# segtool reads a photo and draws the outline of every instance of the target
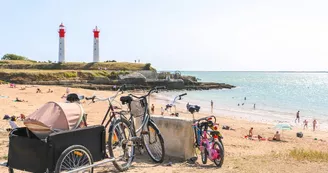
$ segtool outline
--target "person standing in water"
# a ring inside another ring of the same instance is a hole
[[[255,110],[256,105],[255,103],[253,107],[254,109]]]
[[[299,112],[300,112],[299,110],[296,114],[295,124],[298,119],[298,123],[300,123],[300,119]]]
[[[308,121],[306,119],[303,121],[304,125],[303,129],[308,128]]]
[[[213,100],[211,100],[211,113],[213,113]]]
[[[315,118],[313,121],[313,130],[314,132],[317,124],[317,120]]]

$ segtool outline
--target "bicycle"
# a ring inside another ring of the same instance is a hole
[[[125,117],[117,121],[127,124],[132,132],[132,133],[128,140],[133,142],[141,154],[145,147],[148,154],[152,160],[156,163],[161,163],[164,161],[165,151],[164,144],[164,140],[160,132],[160,131],[155,123],[150,117],[147,98],[150,94],[154,92],[158,93],[158,89],[165,89],[165,87],[153,87],[146,95],[142,96],[136,96],[132,94],[125,96],[121,97],[120,99],[123,105],[127,104],[130,110],[130,117],[129,119]],[[136,129],[135,120],[136,122],[138,117],[141,122],[140,128]],[[110,152],[112,158],[115,156]],[[116,128],[115,123],[112,128]],[[132,156],[134,158],[134,152]],[[111,138],[108,140],[111,141]]]
[[[114,154],[115,153],[124,153],[120,155],[118,154],[114,155],[119,155],[113,162],[113,164],[119,171],[123,171],[127,170],[130,166],[133,160],[135,147],[134,143],[129,143],[128,137],[132,132],[129,127],[129,123],[124,121],[124,114],[128,113],[127,111],[123,111],[115,112],[115,108],[112,103],[118,95],[123,94],[125,88],[125,84],[119,88],[114,96],[106,98],[100,98],[96,96],[88,97],[87,96],[86,100],[92,100],[91,104],[99,101],[108,101],[109,106],[105,115],[102,121],[101,125],[104,125],[104,124],[109,115],[110,117],[104,127],[107,128],[110,123],[109,131],[108,129],[109,136],[108,134],[107,148],[110,156],[113,158]],[[123,151],[119,151],[120,148]],[[119,117],[116,116],[119,115]],[[126,134],[129,133],[129,135]],[[129,150],[130,147],[130,152]]]
[[[180,114],[176,112],[176,105],[175,104],[177,100],[181,100],[183,96],[187,95],[187,93],[183,93],[185,94],[179,94],[181,95],[176,96],[172,102],[172,103],[166,105],[165,111],[166,110],[167,112],[169,108],[170,110],[171,115],[178,117],[179,115]],[[174,113],[171,113],[171,109],[173,106],[175,110],[174,109]]]
[[[194,148],[196,148],[200,150],[202,163],[205,164],[207,163],[207,159],[209,159],[213,162],[214,162],[217,167],[221,167],[223,163],[224,159],[224,149],[222,140],[223,138],[221,134],[218,130],[218,129],[215,116],[210,116],[202,118],[195,120],[194,116],[194,112],[197,110],[191,105],[189,108],[189,112],[192,113],[193,117],[193,124],[192,126],[194,130],[195,138]],[[210,128],[212,131],[207,130]],[[211,120],[214,119],[214,122]]]

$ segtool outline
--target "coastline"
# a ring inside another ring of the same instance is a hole
[[[307,115],[303,116],[301,112],[301,117],[300,123],[295,123],[296,113],[292,113],[291,111],[280,110],[274,109],[270,110],[257,108],[255,109],[253,108],[253,104],[246,102],[244,106],[240,105],[241,106],[222,105],[219,103],[214,103],[213,114],[223,117],[233,118],[237,120],[246,120],[250,122],[263,123],[274,125],[280,122],[285,122],[290,123],[292,127],[297,127],[302,129],[303,125],[303,119],[309,121],[308,126],[311,126],[313,118],[315,117],[319,123],[317,125],[317,129],[323,131],[328,131],[328,122],[324,116],[316,115]],[[182,110],[186,109],[185,106],[188,102],[201,106],[201,112],[207,114],[211,113],[210,99],[203,99],[199,100],[194,98],[191,98],[187,95],[181,100],[177,102],[177,106]],[[187,93],[190,91],[170,91],[166,92],[162,92],[157,95],[158,99],[164,101],[160,103],[164,105],[172,101],[175,96],[182,93]],[[203,91],[194,91],[199,93]]]

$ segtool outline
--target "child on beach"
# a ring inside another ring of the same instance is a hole
[[[306,119],[303,121],[304,125],[303,129],[305,129],[305,126],[308,130],[308,121]]]

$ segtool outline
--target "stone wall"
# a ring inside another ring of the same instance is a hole
[[[177,158],[186,159],[193,157],[194,153],[193,142],[194,144],[194,133],[192,129],[192,120],[187,119],[179,117],[170,117],[158,115],[151,115],[152,119],[156,122],[156,124],[160,130],[161,134],[163,135],[165,146],[166,156],[177,157]]]

